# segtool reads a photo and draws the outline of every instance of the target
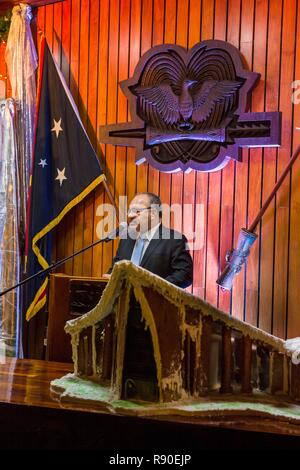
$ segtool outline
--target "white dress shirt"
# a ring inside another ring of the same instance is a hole
[[[162,223],[158,223],[158,224],[146,232],[139,234],[138,238],[141,238],[145,240],[143,249],[142,254],[140,259],[140,263],[148,247],[150,242],[154,236],[158,229],[161,224]],[[134,256],[136,246],[136,242],[132,253],[131,260]]]

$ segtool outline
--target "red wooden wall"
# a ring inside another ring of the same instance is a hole
[[[300,287],[300,160],[296,165],[264,217],[259,230],[259,236],[250,254],[247,268],[236,277],[232,294],[221,292],[215,282],[224,264],[225,253],[236,242],[240,229],[251,223],[300,140],[300,134],[296,127],[300,125],[300,108],[292,103],[292,82],[300,76],[300,3],[296,0],[78,0],[65,0],[64,2],[38,8],[37,27],[44,32],[77,103],[83,122],[100,157],[111,190],[115,197],[126,194],[130,200],[137,191],[149,191],[159,193],[164,203],[192,203],[193,213],[183,215],[181,222],[176,221],[176,228],[188,232],[191,227],[203,236],[203,247],[193,252],[194,264],[193,293],[206,299],[234,316],[247,321],[281,337],[300,336]],[[125,122],[130,119],[126,100],[117,83],[131,76],[141,55],[155,44],[174,43],[190,48],[199,41],[213,38],[225,40],[239,48],[249,69],[261,73],[261,81],[253,93],[251,110],[256,111],[283,111],[282,148],[244,150],[242,163],[230,162],[224,170],[209,174],[192,171],[188,174],[164,174],[145,164],[135,166],[135,149],[100,145],[98,140],[99,126],[108,123]],[[96,239],[95,228],[100,219],[96,215],[96,207],[107,199],[101,187],[68,215],[57,231],[56,258],[62,258]],[[99,276],[108,269],[117,243],[95,248],[67,265],[66,272],[86,276]]]
[[[7,69],[5,61],[5,56],[6,42],[0,40],[0,100],[9,97],[11,94],[11,89],[9,81],[7,74]]]

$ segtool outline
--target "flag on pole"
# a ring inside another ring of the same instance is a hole
[[[49,266],[51,262],[51,230],[60,222],[67,212],[86,197],[105,178],[94,150],[80,119],[77,108],[67,87],[64,79],[52,56],[45,39],[43,38],[41,48],[37,105],[33,157],[30,182],[26,236],[26,276],[28,277]],[[30,320],[46,303],[46,290],[48,282],[48,277],[42,275],[29,282],[26,288],[26,319]]]

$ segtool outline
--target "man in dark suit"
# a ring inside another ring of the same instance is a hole
[[[129,260],[145,269],[182,288],[188,287],[192,283],[193,275],[193,265],[191,256],[187,248],[187,241],[184,235],[164,227],[161,222],[161,202],[159,197],[151,193],[140,193],[135,196],[130,204],[128,214],[128,237],[123,239],[121,233],[118,249],[112,265],[121,260]],[[128,393],[132,397],[139,396],[139,387],[143,390],[147,390],[148,398],[153,401],[158,400],[157,372],[154,357],[153,344],[149,329],[141,312],[140,305],[132,292],[130,300],[130,312],[128,316],[126,331],[126,348],[123,365],[123,382],[125,397]],[[138,348],[139,354],[135,354]]]
[[[140,193],[135,196],[130,204],[128,214],[128,235],[126,239],[121,238],[116,255],[113,261],[113,265],[120,260],[130,260],[134,263],[158,275],[168,281],[182,288],[188,287],[192,283],[193,277],[193,262],[187,247],[187,241],[184,235],[171,229],[164,227],[161,222],[161,203],[160,199],[157,195],[150,193]],[[112,267],[108,273],[112,272]]]

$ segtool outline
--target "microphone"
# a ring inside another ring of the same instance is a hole
[[[91,248],[92,248],[100,243],[108,242],[123,234],[126,229],[127,231],[128,224],[125,222],[121,222],[119,226],[116,229],[109,233],[107,237],[96,241],[67,257],[52,264],[47,268],[39,271],[31,276],[24,279],[20,282],[6,289],[0,293],[0,298],[7,293],[18,287],[19,287],[38,276],[49,274],[53,269],[63,264],[67,261],[82,253]]]
[[[104,240],[106,242],[108,242],[114,239],[119,236],[120,236],[126,231],[128,226],[127,222],[121,222],[117,228],[109,233]]]

